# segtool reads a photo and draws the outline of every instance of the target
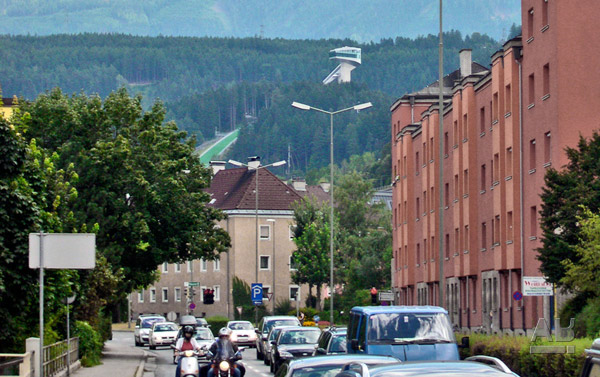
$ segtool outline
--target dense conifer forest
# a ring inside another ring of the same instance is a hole
[[[78,35],[26,36],[0,36],[0,82],[4,97],[15,95],[30,100],[54,87],[59,87],[66,93],[96,93],[102,97],[122,86],[143,95],[146,109],[157,99],[166,103],[167,119],[176,121],[179,127],[195,136],[199,144],[218,133],[242,127],[241,135],[232,153],[238,158],[260,153],[268,159],[287,158],[288,143],[291,150],[295,169],[304,172],[327,165],[327,119],[315,113],[300,113],[290,107],[291,101],[300,101],[329,110],[351,106],[361,101],[372,101],[375,107],[358,115],[344,114],[336,118],[336,162],[366,152],[379,152],[389,140],[389,105],[397,98],[407,92],[421,88],[436,80],[438,39],[432,35],[415,39],[399,38],[382,40],[378,43],[361,44],[350,40],[295,40],[250,38],[143,37],[119,34],[82,34]],[[463,48],[473,48],[473,59],[487,66],[491,54],[499,47],[498,43],[485,35],[475,34],[463,37],[459,31],[445,33],[445,72],[449,73],[458,67],[458,51]],[[327,59],[329,50],[346,45],[360,47],[363,55],[362,65],[352,72],[352,85],[324,85],[320,82],[336,65]]]

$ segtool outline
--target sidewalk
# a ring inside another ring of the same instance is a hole
[[[115,337],[111,340],[106,342],[102,354],[102,364],[93,367],[85,368],[81,368],[72,374],[72,376],[81,377],[128,377],[143,376],[148,377],[148,373],[144,373],[145,362],[147,358],[148,354],[144,349],[133,347],[133,342],[129,337],[125,338],[118,332],[114,332]],[[129,331],[128,334],[133,334]]]

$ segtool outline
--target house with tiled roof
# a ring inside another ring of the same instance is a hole
[[[250,284],[256,282],[263,284],[264,304],[271,312],[276,302],[286,298],[295,303],[297,292],[301,297],[300,305],[305,302],[307,288],[297,286],[291,282],[292,263],[290,258],[296,247],[292,239],[293,217],[292,205],[303,197],[293,187],[289,186],[266,168],[260,168],[259,160],[246,167],[225,169],[225,162],[211,162],[214,174],[211,185],[206,191],[212,196],[208,205],[224,211],[228,217],[217,225],[227,230],[231,238],[231,248],[216,261],[195,260],[184,265],[166,264],[159,266],[160,280],[153,286],[132,296],[132,312],[134,316],[145,313],[165,313],[174,312],[179,316],[190,312],[190,303],[184,296],[185,282],[199,282],[199,288],[192,301],[195,306],[194,315],[223,315],[233,319],[235,311],[231,293],[233,276],[237,277]],[[202,294],[205,288],[214,290],[214,305],[204,305]]]
[[[18,100],[16,96],[15,96],[11,98],[2,98],[2,88],[0,84],[0,116],[2,116],[7,119],[11,117],[13,110],[14,107],[18,104]]]

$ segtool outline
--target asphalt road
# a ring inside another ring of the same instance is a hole
[[[173,364],[173,353],[170,347],[161,347],[150,351],[146,346],[145,348],[151,355],[155,357],[156,368],[154,372],[156,377],[175,377],[175,364]],[[256,360],[256,352],[254,348],[248,348],[243,351],[243,361],[246,367],[246,377],[271,377],[273,376],[269,371],[269,367],[264,364],[262,360]],[[133,346],[133,337],[131,340]]]

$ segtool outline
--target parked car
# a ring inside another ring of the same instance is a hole
[[[403,361],[436,360],[459,360],[458,346],[456,342],[447,311],[441,307],[433,306],[373,306],[369,307],[354,307],[350,313],[350,321],[347,333],[347,353],[359,353],[395,356]],[[468,347],[469,337],[463,337],[460,347]]]
[[[314,351],[313,356],[327,355],[338,354],[343,354],[347,353],[347,341],[346,337],[347,333],[347,328],[340,328],[332,327],[323,331],[320,336]]]
[[[231,330],[230,340],[234,343],[239,346],[244,346],[255,347],[256,345],[257,335],[253,326],[251,322],[247,321],[229,321],[226,326],[228,328]]]
[[[472,356],[463,361],[445,361],[433,360],[413,362],[402,362],[395,364],[369,366],[364,363],[358,362],[353,362],[342,367],[342,371],[334,377],[394,377],[398,376],[425,377],[479,377],[483,376],[490,377],[519,377],[513,372],[499,359],[487,356]]]
[[[581,377],[592,377],[600,375],[600,338],[593,341],[593,343],[590,349],[586,349],[585,352],[586,357],[582,371]]]
[[[257,359],[262,360],[265,356],[266,343],[268,334],[271,328],[275,326],[300,326],[301,324],[297,318],[293,316],[266,316],[261,319],[258,326],[255,330],[257,334],[256,346],[257,352]]]
[[[346,354],[342,355],[334,355],[300,359],[295,359],[282,363],[274,377],[311,377],[315,376],[324,377],[333,377],[340,372],[342,367],[347,364],[353,362],[361,362],[368,366],[395,363],[400,362],[396,358],[388,356],[370,355],[351,355]]]
[[[276,340],[272,341],[270,369],[273,373],[277,371],[281,364],[286,360],[302,357],[313,356],[314,348],[321,333],[320,329],[316,327],[304,327],[298,326],[296,327],[286,327],[281,330]]]
[[[264,364],[269,365],[271,364],[272,360],[272,341],[276,340],[276,339],[280,332],[282,328],[289,327],[291,326],[276,326],[271,328],[267,337],[267,341],[265,343],[265,356],[263,359]]]
[[[153,350],[158,346],[169,346],[175,343],[179,329],[175,323],[171,322],[154,322],[150,330],[149,337],[149,348]]]
[[[164,316],[153,314],[148,315],[140,315],[136,321],[134,332],[134,340],[136,346],[142,346],[149,343],[149,334],[153,323],[158,322],[165,322],[166,320]]]
[[[215,337],[210,329],[206,327],[196,327],[195,330],[194,336],[200,347],[204,349],[204,348],[208,349],[212,345],[215,340]],[[183,328],[180,328],[175,341],[175,344],[179,338],[183,336]],[[202,355],[197,358],[200,360],[208,360],[202,351]],[[176,359],[175,350],[173,350],[173,363],[176,364]]]

